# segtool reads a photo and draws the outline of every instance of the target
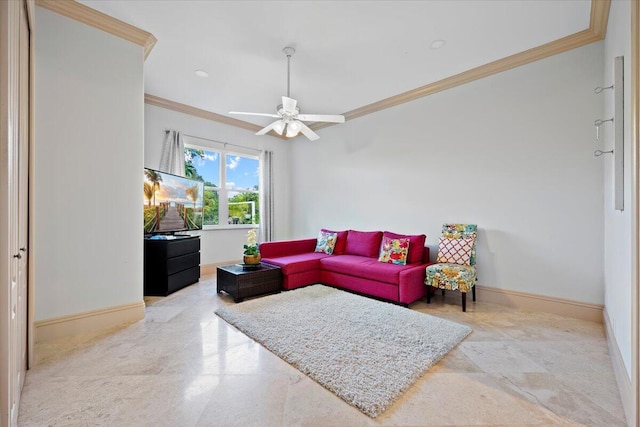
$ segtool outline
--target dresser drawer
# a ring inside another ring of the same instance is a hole
[[[192,267],[199,266],[200,262],[200,252],[191,253],[191,254],[174,257],[167,260],[167,269],[166,274],[170,275],[178,272]]]
[[[167,278],[167,289],[168,293],[174,292],[188,285],[199,281],[200,275],[200,267],[196,266],[179,272],[175,274],[169,275]]]
[[[171,258],[179,256],[196,252],[199,252],[200,248],[200,238],[194,238],[192,239],[188,239],[175,241],[171,241],[169,245],[166,246],[166,257]]]

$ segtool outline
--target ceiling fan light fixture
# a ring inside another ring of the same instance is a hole
[[[295,131],[295,132],[299,132],[300,131],[302,127],[300,122],[296,120],[295,120],[291,122],[290,121],[289,128],[291,129]]]
[[[288,138],[292,138],[298,135],[299,132],[295,131],[290,130],[292,129],[287,129],[286,136]]]
[[[285,124],[283,120],[279,120],[273,127],[273,129],[278,135],[282,135],[285,127]]]
[[[289,123],[287,127],[286,136],[290,138],[297,136],[302,128],[301,123],[297,121],[293,121]]]

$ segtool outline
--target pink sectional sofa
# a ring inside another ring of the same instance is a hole
[[[408,305],[425,296],[425,269],[429,264],[429,248],[424,246],[426,235],[401,235],[385,231],[363,231],[350,230],[338,232],[333,255],[315,251],[317,238],[260,243],[260,250],[262,261],[280,267],[282,271],[283,289],[288,290],[316,283],[321,283],[402,304]],[[383,235],[392,239],[409,238],[409,249],[406,265],[389,264],[378,261]]]

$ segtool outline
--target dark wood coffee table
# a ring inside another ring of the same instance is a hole
[[[236,303],[243,301],[244,298],[256,296],[269,293],[281,292],[281,271],[279,267],[265,263],[261,263],[259,267],[255,269],[247,270],[240,264],[221,266],[217,268],[217,293],[224,291],[232,297]]]

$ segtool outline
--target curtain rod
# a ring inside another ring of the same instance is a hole
[[[235,144],[220,141],[193,135],[182,133],[183,135],[184,136],[192,138],[199,139],[224,145],[224,147],[230,146],[237,147],[258,152],[262,152],[263,150],[253,148]],[[164,130],[166,134],[172,130]]]

